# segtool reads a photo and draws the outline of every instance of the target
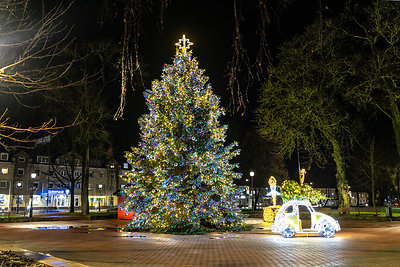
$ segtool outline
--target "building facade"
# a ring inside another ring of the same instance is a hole
[[[49,156],[41,155],[29,155],[24,151],[20,151],[14,154],[6,152],[0,152],[0,212],[5,212],[10,211],[18,213],[27,211],[32,207],[34,211],[41,210],[68,210],[72,202],[77,211],[81,205],[82,164],[80,156],[71,152],[61,156],[53,160]],[[124,170],[129,168],[125,163],[122,167],[114,160],[103,162],[94,160],[90,162],[89,173],[89,206],[91,210],[110,209],[116,208],[117,202],[117,197],[115,194],[124,184],[120,177]],[[74,196],[72,200],[72,187],[74,192]]]

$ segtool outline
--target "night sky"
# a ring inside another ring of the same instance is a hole
[[[232,0],[213,1],[209,0],[197,1],[172,0],[165,13],[163,29],[159,28],[157,6],[153,6],[155,12],[143,19],[141,39],[139,43],[146,88],[150,88],[152,80],[159,79],[164,64],[170,64],[175,53],[175,44],[184,33],[194,43],[192,47],[194,56],[198,59],[201,68],[205,69],[215,93],[220,97],[223,106],[227,108],[229,101],[229,93],[226,89],[227,82],[226,73],[226,67],[232,55],[232,40],[234,32],[233,4]],[[321,6],[326,17],[340,9],[340,1],[322,1],[322,7],[319,1],[294,1],[273,18],[268,34],[272,57],[278,52],[277,47],[285,41],[304,30],[304,26],[312,22],[319,17],[319,11]],[[66,19],[67,23],[74,26],[74,34],[82,41],[94,39],[101,37],[107,37],[119,42],[122,34],[122,25],[118,19],[120,15],[116,13],[113,19],[104,19],[102,1],[89,0],[75,2]],[[117,156],[122,160],[123,151],[129,150],[131,146],[136,146],[139,139],[139,130],[137,120],[139,116],[147,112],[143,94],[144,88],[139,88],[134,91],[128,91],[127,98],[127,104],[124,114],[124,119],[113,123],[113,145]],[[249,103],[245,114],[230,114],[222,118],[222,122],[229,125],[228,140],[236,140],[241,141],[246,130],[255,126],[253,111],[257,104],[257,91],[261,84],[255,81],[249,92]],[[257,38],[257,11],[254,5],[246,3],[242,8],[243,20],[241,26],[244,43],[251,59],[255,57]],[[317,180],[322,176],[326,185],[334,186],[334,173],[329,165],[328,167],[311,172],[311,179]],[[297,175],[297,158],[287,159],[289,173],[292,178]],[[115,87],[115,111],[119,102],[118,96],[120,88]]]
[[[226,108],[229,102],[229,93],[226,89],[227,84],[226,67],[232,56],[232,40],[234,32],[233,0],[202,0],[196,1],[172,0],[165,12],[163,30],[159,26],[158,0],[153,7],[154,12],[143,18],[139,46],[146,87],[127,91],[127,105],[124,112],[124,119],[112,123],[112,141],[116,158],[123,161],[123,151],[129,150],[131,146],[136,146],[139,139],[139,130],[137,120],[139,116],[147,112],[143,91],[149,88],[152,80],[159,79],[164,64],[170,64],[175,53],[175,44],[184,33],[194,44],[192,48],[201,68],[205,69],[205,75],[209,76],[215,94],[221,97],[221,104]],[[286,8],[282,8],[272,15],[270,27],[267,32],[272,58],[276,56],[279,45],[304,31],[304,27],[319,18],[320,13],[327,17],[337,14],[343,8],[343,1],[325,0],[307,0],[305,1],[290,1]],[[123,28],[122,19],[122,5],[113,9],[115,13],[104,15],[103,1],[93,0],[76,0],[72,7],[63,18],[63,22],[69,27],[74,27],[70,37],[75,37],[78,42],[84,42],[101,38],[108,38],[120,45]],[[222,123],[229,124],[228,141],[236,140],[240,142],[247,130],[255,127],[253,110],[257,107],[257,94],[261,84],[255,81],[249,91],[249,101],[247,111],[243,114],[228,114],[222,119]],[[256,1],[242,1],[242,11],[243,19],[241,28],[244,44],[247,49],[250,59],[253,60],[257,49],[257,16]],[[314,166],[308,174],[316,186],[334,186],[335,182],[333,164],[329,164],[323,169]],[[111,93],[111,108],[114,112],[118,109],[120,87],[116,84]],[[297,156],[287,160],[289,174],[292,178],[297,176]],[[276,1],[269,1],[276,5]],[[381,122],[386,126],[386,121]]]

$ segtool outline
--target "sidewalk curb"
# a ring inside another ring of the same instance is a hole
[[[56,257],[52,256],[49,254],[44,254],[39,252],[35,252],[13,246],[9,247],[4,246],[0,246],[0,250],[3,251],[10,251],[23,256],[27,258],[35,259],[39,263],[45,264],[54,267],[62,267],[66,266],[71,267],[88,267],[90,266],[79,263],[66,260]]]

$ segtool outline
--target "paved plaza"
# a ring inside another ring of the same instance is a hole
[[[271,233],[261,219],[250,219],[246,222],[255,225],[254,231],[235,233],[217,233],[191,236],[143,233],[136,233],[118,232],[115,228],[125,222],[116,220],[86,221],[78,220],[70,221],[20,223],[6,223],[0,224],[0,250],[28,251],[37,252],[55,257],[51,263],[55,266],[92,266],[96,267],[119,266],[301,266],[400,266],[400,222],[381,222],[347,221],[341,222],[342,231],[337,233],[335,237],[330,239],[316,236],[299,236],[289,239]]]

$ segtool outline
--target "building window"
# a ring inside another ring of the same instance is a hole
[[[18,176],[20,176],[24,175],[24,168],[18,168],[17,173]]]
[[[25,162],[25,157],[23,156],[19,156],[18,158],[18,162]]]
[[[8,168],[2,168],[2,172],[1,170],[2,174],[8,174]]]
[[[74,171],[74,176],[75,178],[81,176],[82,172],[80,171]]]
[[[67,172],[64,170],[62,170],[58,173],[60,173],[60,175],[65,177],[66,175],[67,177]]]
[[[124,163],[123,166],[124,169],[128,169],[129,167],[128,163]]]
[[[81,184],[80,183],[76,183],[78,184],[75,184],[75,188],[80,189],[81,188]]]
[[[16,201],[17,204],[23,204],[23,195],[18,195]]]
[[[39,188],[39,182],[33,182],[33,187],[35,190]]]
[[[102,178],[104,177],[104,173],[99,173],[99,177]]]
[[[50,157],[48,156],[37,156],[37,163],[48,164],[50,161]]]
[[[49,183],[48,185],[48,189],[53,189],[54,187],[53,183]]]
[[[7,181],[0,181],[0,188],[6,188],[7,186]]]
[[[114,179],[115,178],[115,174],[113,173],[111,173],[110,176],[111,179]]]
[[[39,195],[33,195],[32,197],[33,205],[39,205],[40,203],[41,196]]]
[[[0,160],[3,161],[8,161],[9,154],[7,153],[0,153]]]
[[[5,205],[6,198],[5,194],[0,194],[0,205]]]

